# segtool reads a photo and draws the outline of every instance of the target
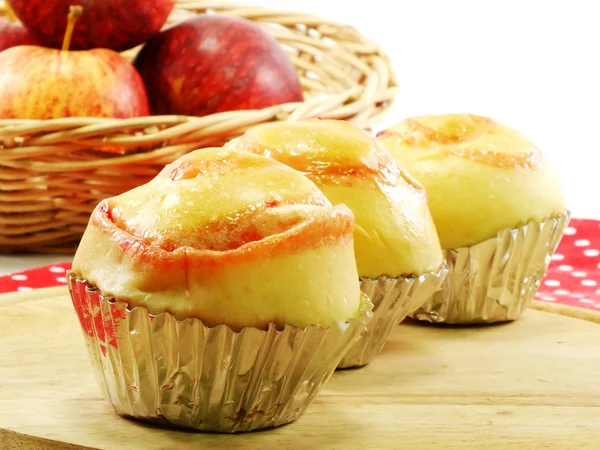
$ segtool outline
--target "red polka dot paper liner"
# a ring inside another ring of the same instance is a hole
[[[541,301],[591,309],[600,310],[600,221],[584,219],[571,219],[560,244],[552,258],[552,261],[540,286],[535,298]]]
[[[69,272],[67,281],[73,305],[79,319],[92,367],[105,399],[121,415],[165,426],[173,425],[200,431],[235,433],[275,427],[292,422],[300,417],[325,385],[343,356],[366,329],[373,306],[368,297],[363,297],[360,310],[355,317],[323,327],[315,324],[302,329],[287,325],[280,330],[272,323],[266,330],[248,326],[237,332],[223,324],[212,327],[205,326],[200,319],[178,320],[167,312],[152,316],[144,307],[129,308],[126,304],[104,295],[93,285]]]
[[[578,219],[572,218],[554,255],[535,297],[538,300],[550,303],[556,303],[588,309],[600,310],[600,220]],[[0,277],[0,293],[27,291],[39,288],[66,285],[66,271],[71,267],[70,263],[63,263],[38,268],[5,276]]]

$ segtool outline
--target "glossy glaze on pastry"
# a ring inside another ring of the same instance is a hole
[[[350,210],[342,205],[334,207],[310,180],[287,166],[261,156],[228,149],[202,149],[184,156],[163,169],[158,176],[146,184],[100,203],[93,213],[74,259],[73,270],[98,287],[104,294],[129,303],[129,307],[144,306],[153,314],[170,311],[177,319],[200,318],[208,327],[224,323],[234,329],[251,326],[263,328],[272,322],[281,327],[288,324],[302,328],[315,323],[323,326],[355,316],[359,307],[360,292],[354,259],[352,235],[354,219]]]
[[[561,187],[548,162],[537,147],[522,133],[489,118],[470,114],[444,114],[413,117],[405,120],[386,130],[377,137],[390,152],[397,162],[403,165],[426,189],[429,199],[429,204],[443,248],[448,249],[470,246],[495,236],[501,229],[514,228],[531,220],[540,221],[565,212],[565,203]]]
[[[296,122],[277,122],[255,126],[241,137],[230,142],[228,146],[270,157],[306,174],[323,192],[333,204],[346,204],[352,211],[356,220],[354,237],[355,251],[359,275],[363,277],[376,278],[382,275],[393,277],[416,275],[438,270],[443,261],[439,242],[427,204],[427,198],[422,186],[395,163],[390,154],[373,137],[344,121],[330,120],[309,120]]]

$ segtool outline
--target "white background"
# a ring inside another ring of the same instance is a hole
[[[569,207],[575,217],[600,218],[600,126],[600,0],[535,1],[530,0],[363,0],[359,2],[337,0],[245,0],[237,3],[258,4],[278,9],[306,12],[353,26],[382,47],[392,59],[401,89],[394,108],[387,117],[386,124],[411,115],[432,113],[467,112],[489,116],[525,132],[550,160],[563,186]]]
[[[600,218],[600,162],[600,16],[596,12],[600,7],[599,0],[536,1],[532,0],[364,0],[357,2],[334,0],[238,0],[237,3],[262,5],[277,9],[311,13],[335,21],[352,25],[384,48],[394,63],[401,89],[395,105],[383,125],[389,124],[408,116],[427,113],[468,112],[490,116],[522,131],[532,139],[550,160],[563,186],[569,207],[575,217]],[[0,256],[0,274],[57,261],[67,261],[69,257],[53,255],[31,258]]]

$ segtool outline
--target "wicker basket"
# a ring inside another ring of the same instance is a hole
[[[260,7],[237,6],[218,1],[180,0],[168,22],[176,22],[196,14],[215,13],[248,18],[265,27],[288,52],[299,72],[305,93],[305,101],[280,105],[261,110],[226,112],[203,117],[155,116],[123,120],[91,118],[71,118],[42,121],[0,120],[0,251],[73,252],[86,226],[90,213],[99,200],[122,192],[148,181],[167,163],[188,152],[201,147],[219,146],[255,124],[276,120],[294,120],[316,117],[345,119],[365,129],[378,122],[389,107],[398,89],[389,60],[379,47],[369,41],[353,28],[308,15],[267,10]],[[0,15],[5,14],[4,2],[0,2]],[[137,50],[125,53],[131,59]]]

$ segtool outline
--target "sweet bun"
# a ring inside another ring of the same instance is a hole
[[[350,210],[343,205],[333,206],[308,178],[287,166],[262,156],[230,149],[203,149],[188,154],[167,166],[150,182],[102,202],[94,210],[73,262],[73,272],[97,287],[101,292],[133,307],[144,306],[150,314],[171,313],[176,319],[199,318],[206,326],[227,325],[236,331],[246,327],[265,328],[270,322],[282,327],[287,324],[302,328],[312,324],[326,325],[356,316],[360,301],[360,288],[354,258],[352,238],[354,219]]]
[[[427,203],[426,193],[420,184],[406,173],[392,158],[388,151],[379,144],[376,139],[345,121],[316,119],[296,122],[273,122],[252,127],[241,137],[230,142],[229,146],[269,157],[299,170],[314,182],[334,205],[345,204],[352,210],[355,218],[354,241],[357,267],[360,277],[376,278],[380,276],[395,277],[417,275],[439,270],[443,260],[440,245]]]
[[[447,114],[418,116],[404,120],[381,133],[377,138],[390,152],[396,161],[404,166],[424,186],[429,198],[429,205],[443,249],[451,249],[471,246],[496,236],[501,229],[511,229],[531,221],[541,222],[545,219],[562,214],[565,210],[565,202],[561,187],[548,162],[537,147],[520,132],[489,118],[471,114]]]

